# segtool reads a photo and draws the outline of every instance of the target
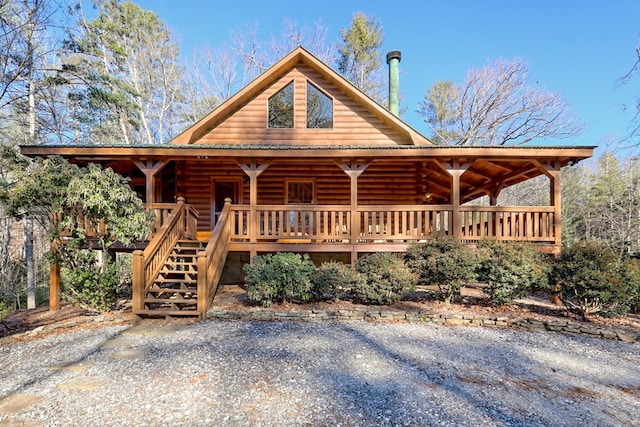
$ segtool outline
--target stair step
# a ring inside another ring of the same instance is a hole
[[[175,290],[179,292],[168,291],[164,290],[158,290],[156,291],[149,291],[145,298],[160,299],[168,300],[171,299],[175,299],[179,300],[181,299],[185,300],[196,299],[198,293],[193,290],[189,291],[185,290]]]
[[[197,299],[188,299],[182,300],[172,299],[150,298],[145,298],[144,302],[145,304],[149,303],[170,304],[179,304],[192,305],[197,304]]]
[[[164,283],[173,283],[177,285],[178,284],[183,283],[189,285],[194,285],[199,282],[198,281],[194,279],[188,279],[176,278],[172,279],[167,277],[158,277],[153,283],[161,284]],[[172,288],[168,288],[166,289],[170,289]]]
[[[144,309],[146,310],[141,310],[135,313],[140,315],[157,316],[198,316],[199,312],[195,309],[183,310],[176,310],[148,309]]]
[[[179,251],[188,250],[203,250],[207,246],[199,242],[185,241],[179,241],[176,245],[174,249],[175,250]]]
[[[168,261],[164,264],[166,265],[179,266],[196,266],[196,263],[191,261],[181,261],[167,260]]]
[[[194,293],[198,292],[196,287],[190,288],[192,289],[186,288],[178,288],[158,287],[152,287],[146,292],[151,292],[156,293],[160,292],[173,293]]]
[[[159,276],[156,280],[160,279],[160,281],[171,281],[175,280],[190,281],[197,282],[197,272],[171,271],[162,271],[159,273],[163,276]],[[169,275],[175,275],[180,277],[166,277]]]

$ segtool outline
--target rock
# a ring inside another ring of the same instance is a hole
[[[620,332],[617,333],[617,338],[621,341],[628,343],[634,343],[638,340],[636,338],[630,335]]]

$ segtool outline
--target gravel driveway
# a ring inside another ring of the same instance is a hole
[[[343,322],[208,322],[162,325],[146,322],[133,326],[108,326],[92,329],[79,329],[52,336],[4,345],[0,352],[0,425],[53,426],[305,426],[640,426],[640,345],[616,341],[549,333],[488,328],[448,327],[430,324]]]

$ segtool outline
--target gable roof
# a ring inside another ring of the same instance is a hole
[[[206,116],[172,139],[168,144],[185,144],[206,143],[202,139],[261,94],[284,78],[296,67],[306,67],[321,78],[325,82],[334,87],[340,94],[345,96],[372,117],[382,127],[389,130],[391,142],[400,145],[431,146],[433,143],[365,94],[328,66],[302,47],[298,47],[291,52],[254,80]],[[267,131],[277,134],[274,128]]]

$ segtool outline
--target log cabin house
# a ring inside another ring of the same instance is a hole
[[[397,71],[400,53],[392,52],[386,57],[390,67],[390,109],[378,104],[300,46],[220,106],[165,145],[126,145],[22,146],[22,153],[30,157],[59,155],[81,165],[94,162],[131,178],[131,184],[149,208],[155,210],[157,220],[149,241],[133,253],[133,312],[140,314],[179,315],[205,315],[221,277],[259,253],[286,251],[315,254],[320,259],[336,258],[354,262],[359,254],[381,251],[405,251],[410,243],[424,241],[439,232],[472,244],[482,239],[535,242],[545,251],[557,252],[561,244],[561,209],[560,170],[564,166],[592,156],[594,147],[514,147],[436,146],[397,117]],[[550,204],[546,206],[497,206],[497,197],[502,189],[541,175],[549,177]],[[59,271],[54,264],[51,276],[51,309],[56,309],[59,299]],[[469,203],[488,195],[488,206]]]

